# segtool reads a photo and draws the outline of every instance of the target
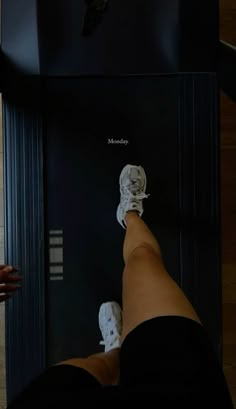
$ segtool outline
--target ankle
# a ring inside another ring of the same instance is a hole
[[[127,224],[132,218],[140,217],[139,216],[139,215],[138,211],[134,210],[130,210],[132,211],[128,211],[125,215],[125,220]]]

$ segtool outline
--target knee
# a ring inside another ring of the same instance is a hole
[[[163,261],[162,260],[161,254],[148,243],[144,242],[145,243],[142,243],[138,246],[133,249],[128,258],[127,262],[131,260],[134,261],[140,262],[142,260],[146,260],[144,259],[156,257],[159,261]]]

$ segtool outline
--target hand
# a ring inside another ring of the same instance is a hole
[[[0,302],[2,302],[10,298],[12,294],[8,294],[14,292],[22,286],[17,285],[15,284],[19,282],[23,279],[19,276],[15,275],[10,275],[10,274],[18,271],[18,269],[11,266],[1,265],[0,266]]]

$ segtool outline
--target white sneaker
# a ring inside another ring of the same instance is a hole
[[[117,220],[125,230],[126,228],[125,216],[128,211],[132,210],[138,212],[140,217],[142,217],[143,211],[143,205],[142,200],[151,196],[145,193],[146,189],[146,175],[144,169],[140,166],[130,165],[126,165],[121,172],[119,181],[120,183],[120,190],[121,196],[120,203],[117,210]]]
[[[100,342],[100,345],[105,345],[105,352],[109,351],[116,348],[120,348],[120,339],[122,331],[122,310],[119,304],[115,302],[108,302],[102,304],[100,308],[99,315],[99,326],[104,340]]]

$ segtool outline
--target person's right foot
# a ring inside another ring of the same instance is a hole
[[[120,175],[120,180],[119,178],[120,186],[120,192],[121,194],[120,203],[117,209],[117,220],[125,230],[126,226],[125,216],[128,211],[137,211],[140,217],[142,217],[143,211],[143,205],[142,200],[151,196],[145,193],[146,189],[146,175],[144,169],[140,166],[131,165],[127,164],[123,169]]]

